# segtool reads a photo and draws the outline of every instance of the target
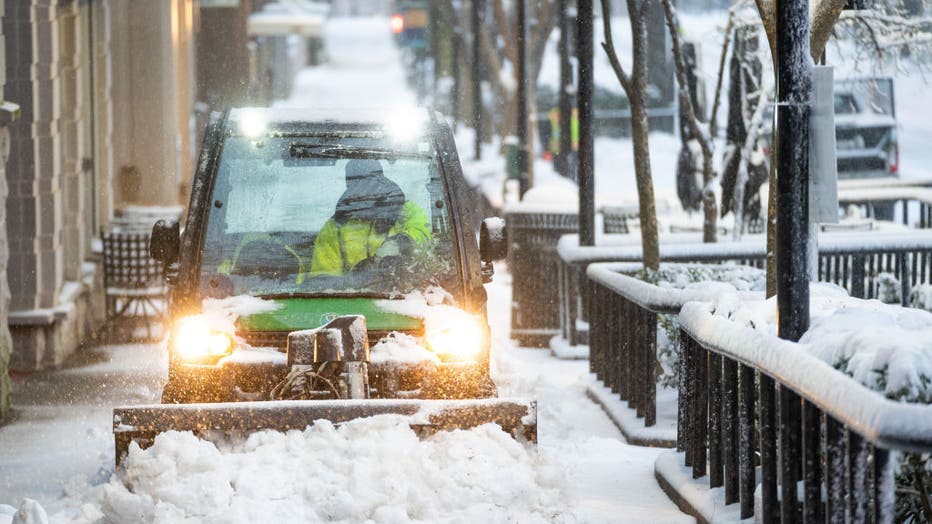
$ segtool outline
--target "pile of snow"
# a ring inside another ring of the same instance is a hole
[[[405,333],[391,332],[370,349],[370,364],[382,366],[401,365],[438,364],[439,360],[436,354],[426,349],[422,341],[416,337]]]
[[[535,452],[491,424],[468,431],[441,432],[422,440],[409,427],[403,416],[381,416],[347,423],[337,428],[324,420],[303,431],[254,433],[243,440],[215,444],[181,432],[164,433],[145,451],[133,445],[121,473],[115,474],[109,483],[71,493],[55,521],[90,522],[99,517],[112,522],[191,521],[236,522],[470,522],[549,522],[565,520],[566,500],[561,491],[559,474],[542,462]]]

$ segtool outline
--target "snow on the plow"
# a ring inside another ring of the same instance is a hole
[[[184,431],[160,434],[151,448],[142,451],[134,444],[122,468],[106,484],[74,490],[63,502],[61,511],[50,518],[54,522],[91,522],[101,519],[114,522],[281,522],[304,521],[350,522],[556,522],[569,520],[558,469],[547,465],[533,450],[490,423],[468,431],[440,432],[422,440],[411,430],[405,417],[379,416],[335,426],[323,420],[303,431],[262,431],[231,441],[209,442]]]

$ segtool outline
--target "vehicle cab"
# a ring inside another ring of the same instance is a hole
[[[495,392],[488,377],[489,337],[483,281],[491,277],[491,260],[504,255],[504,240],[498,230],[482,234],[484,254],[480,252],[466,185],[449,126],[426,111],[374,114],[309,110],[242,108],[215,115],[207,129],[192,190],[184,231],[179,235],[177,224],[161,222],[153,229],[151,253],[165,264],[170,286],[169,380],[162,402],[192,402],[265,399],[289,369],[285,357],[289,333],[318,328],[343,315],[364,315],[371,347],[400,333],[437,357],[433,372],[456,384],[470,379],[479,386],[444,395],[480,396]],[[374,389],[383,396],[428,394],[423,389],[423,367],[383,369],[374,363],[369,372]],[[227,330],[203,315],[211,303],[236,304],[237,297],[258,298],[275,304],[273,309],[240,312]],[[424,317],[403,307],[413,296],[431,296],[434,303],[463,312],[462,320],[434,329]]]

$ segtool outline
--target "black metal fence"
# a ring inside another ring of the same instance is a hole
[[[588,266],[586,283],[590,302],[591,321],[589,333],[590,371],[634,410],[647,428],[656,424],[657,348],[658,315],[676,315],[687,301],[710,301],[715,299],[717,291],[690,291],[672,288],[663,288],[636,278],[635,274],[642,267],[638,263],[598,263]],[[745,292],[743,296],[763,298],[763,293]]]
[[[894,450],[923,453],[932,452],[932,405],[902,403],[889,400],[836,371],[794,344],[761,334],[747,335],[750,330],[726,319],[710,319],[711,313],[701,304],[689,304],[680,316],[682,322],[677,450],[685,452],[685,462],[696,479],[708,475],[710,488],[724,487],[725,504],[740,504],[740,518],[756,517],[761,522],[893,522],[895,494]],[[760,505],[755,516],[755,492],[760,483]]]
[[[576,214],[508,212],[505,217],[510,245],[509,254],[509,265],[513,280],[511,337],[524,346],[546,346],[551,338],[559,332],[558,288],[556,278],[559,259],[556,248],[560,236],[577,231],[579,218]]]
[[[590,334],[590,369],[606,386],[632,409],[636,410],[637,416],[644,419],[644,425],[650,427],[656,423],[656,352],[657,312],[625,297],[598,283],[592,282],[590,288],[591,298],[594,304]]]

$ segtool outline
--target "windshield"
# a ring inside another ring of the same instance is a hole
[[[380,138],[286,137],[255,139],[230,136],[224,144],[213,194],[201,262],[201,290],[203,296],[218,297],[239,294],[266,296],[333,295],[393,296],[435,284],[453,292],[458,288],[455,244],[445,190],[429,140],[401,147]]]

